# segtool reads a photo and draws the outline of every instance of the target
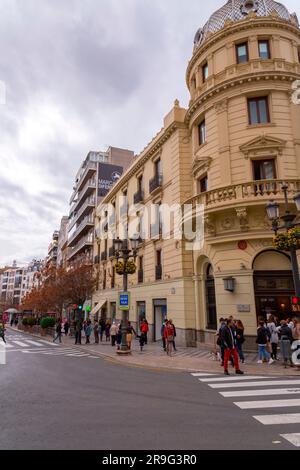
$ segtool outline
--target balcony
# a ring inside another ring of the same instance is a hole
[[[143,269],[139,269],[141,270],[138,270],[138,283],[143,283],[144,281],[144,273]]]
[[[93,209],[95,208],[96,202],[96,198],[94,197],[88,197],[85,202],[76,215],[70,222],[69,226],[69,230],[71,230],[74,226],[77,221],[81,219],[81,217],[85,215]]]
[[[138,204],[144,201],[144,192],[142,190],[138,190],[134,195],[134,204]]]
[[[83,188],[78,194],[77,200],[73,205],[72,207],[72,211],[78,211],[82,205],[86,197],[90,197],[96,189],[96,179],[94,178],[89,180],[88,180]]]
[[[157,265],[155,268],[155,280],[162,280],[162,265]]]
[[[161,189],[162,185],[162,183],[163,179],[161,174],[156,174],[149,182],[149,190],[150,194],[151,194],[158,189]]]
[[[84,185],[86,182],[87,178],[90,178],[96,173],[97,169],[97,163],[95,162],[88,162],[88,163],[82,173],[77,184],[74,189],[74,191],[72,195],[70,200],[70,204],[72,203],[77,191],[81,191],[83,189]]]
[[[100,258],[98,255],[94,257],[94,262],[95,266],[97,264],[99,264],[100,260]]]
[[[101,261],[107,261],[107,251],[105,251],[101,253]]]
[[[109,258],[114,258],[115,256],[115,250],[114,246],[113,246],[109,248]]]
[[[288,192],[289,198],[293,198],[300,190],[300,179],[295,179],[293,180],[268,180],[252,181],[247,183],[243,183],[220,188],[200,194],[186,201],[185,204],[191,204],[195,208],[196,204],[203,204],[206,211],[213,212],[222,209],[236,207],[246,205],[246,207],[267,204],[268,201],[273,198],[282,203],[284,202],[284,196],[281,188],[283,183],[288,184]]]
[[[82,232],[93,227],[94,225],[94,218],[90,216],[88,216],[83,219],[81,223],[80,223],[71,237],[68,241],[68,246],[72,245],[73,243],[77,241],[77,239],[81,236]]]
[[[71,260],[74,256],[78,254],[83,250],[87,248],[91,248],[93,245],[93,234],[89,234],[82,239],[75,245],[71,248],[69,248],[68,259],[69,260]]]

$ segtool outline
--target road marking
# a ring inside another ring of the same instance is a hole
[[[267,386],[288,385],[300,385],[300,380],[288,380],[278,381],[270,380],[272,381],[250,382],[226,383],[220,384],[208,384],[210,387],[215,389],[218,388],[224,388],[243,387],[250,387]]]
[[[292,444],[297,447],[300,447],[300,433],[292,433],[290,434],[281,434],[280,436],[287,440],[288,441]]]
[[[236,381],[253,380],[264,379],[264,380],[268,379],[268,377],[256,376],[251,376],[237,377],[231,376],[233,377],[212,378],[208,378],[198,379],[202,382],[223,382]]]
[[[236,391],[224,392],[220,392],[218,393],[224,397],[240,397],[261,396],[281,395],[300,394],[300,388],[285,388],[283,389],[270,389],[256,390]]]
[[[90,358],[96,359],[100,359],[100,357],[98,356],[87,356]]]
[[[43,345],[35,341],[30,340],[26,340],[27,342],[28,343],[35,346],[42,347],[43,347]]]
[[[56,346],[57,348],[58,344],[51,342],[44,340],[39,340],[39,342],[46,344],[49,346]]]
[[[86,357],[90,356],[88,354],[84,354],[83,352],[83,354],[77,353],[77,354],[75,353],[73,354],[66,354],[67,356],[78,357]]]
[[[204,373],[191,373],[192,376],[197,377],[203,377],[214,376],[218,374]]]
[[[283,414],[271,415],[253,416],[256,420],[265,425],[270,425],[291,424],[299,424],[300,422],[300,413],[295,413],[297,414]]]
[[[0,344],[0,348],[2,348],[4,350],[8,348],[12,348],[15,347],[9,344],[1,343]]]
[[[14,340],[13,342],[12,340],[12,342],[21,347],[28,347],[28,344],[24,343],[23,342]]]
[[[274,408],[280,408],[289,407],[300,406],[300,399],[289,399],[285,400],[265,400],[261,401],[239,402],[235,402],[233,403],[241,409],[245,409]]]

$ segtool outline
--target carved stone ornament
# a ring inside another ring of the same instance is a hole
[[[236,211],[237,217],[239,220],[240,225],[240,229],[243,231],[247,231],[249,229],[249,225],[247,208],[237,208]]]
[[[221,225],[224,230],[228,230],[232,229],[234,225],[234,221],[233,218],[229,217],[224,218],[221,222]]]
[[[205,233],[210,236],[215,236],[216,234],[216,229],[213,217],[211,215],[207,215],[204,217],[205,229]]]
[[[240,146],[240,150],[244,155],[246,159],[251,158],[258,158],[266,156],[274,155],[274,156],[283,154],[283,150],[286,144],[286,141],[278,138],[276,138],[266,134],[262,134],[261,136],[254,139]]]
[[[206,156],[200,157],[196,155],[193,163],[192,170],[194,177],[196,177],[196,175],[200,173],[204,173],[209,170],[212,160],[212,158]]]

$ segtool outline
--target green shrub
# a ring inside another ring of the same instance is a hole
[[[54,327],[55,325],[55,318],[51,317],[46,317],[42,319],[40,323],[41,328],[45,329],[47,328]]]
[[[27,321],[27,325],[31,327],[35,325],[36,325],[36,321],[35,318],[28,318]]]
[[[28,319],[27,318],[23,318],[22,321],[23,326],[27,326],[28,324]]]

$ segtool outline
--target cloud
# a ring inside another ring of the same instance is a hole
[[[0,79],[6,86],[6,106],[0,105],[1,130],[0,149],[1,172],[0,179],[0,264],[11,263],[14,258],[20,261],[45,256],[52,232],[59,227],[60,218],[68,212],[68,201],[71,194],[75,175],[81,162],[90,150],[104,150],[110,145],[128,148],[138,152],[147,144],[161,127],[163,120],[177,97],[187,107],[189,98],[185,83],[185,71],[192,53],[194,33],[225,0],[204,1],[195,0],[84,0],[0,0],[0,32],[1,56]],[[297,9],[296,1],[285,1],[292,12]]]

